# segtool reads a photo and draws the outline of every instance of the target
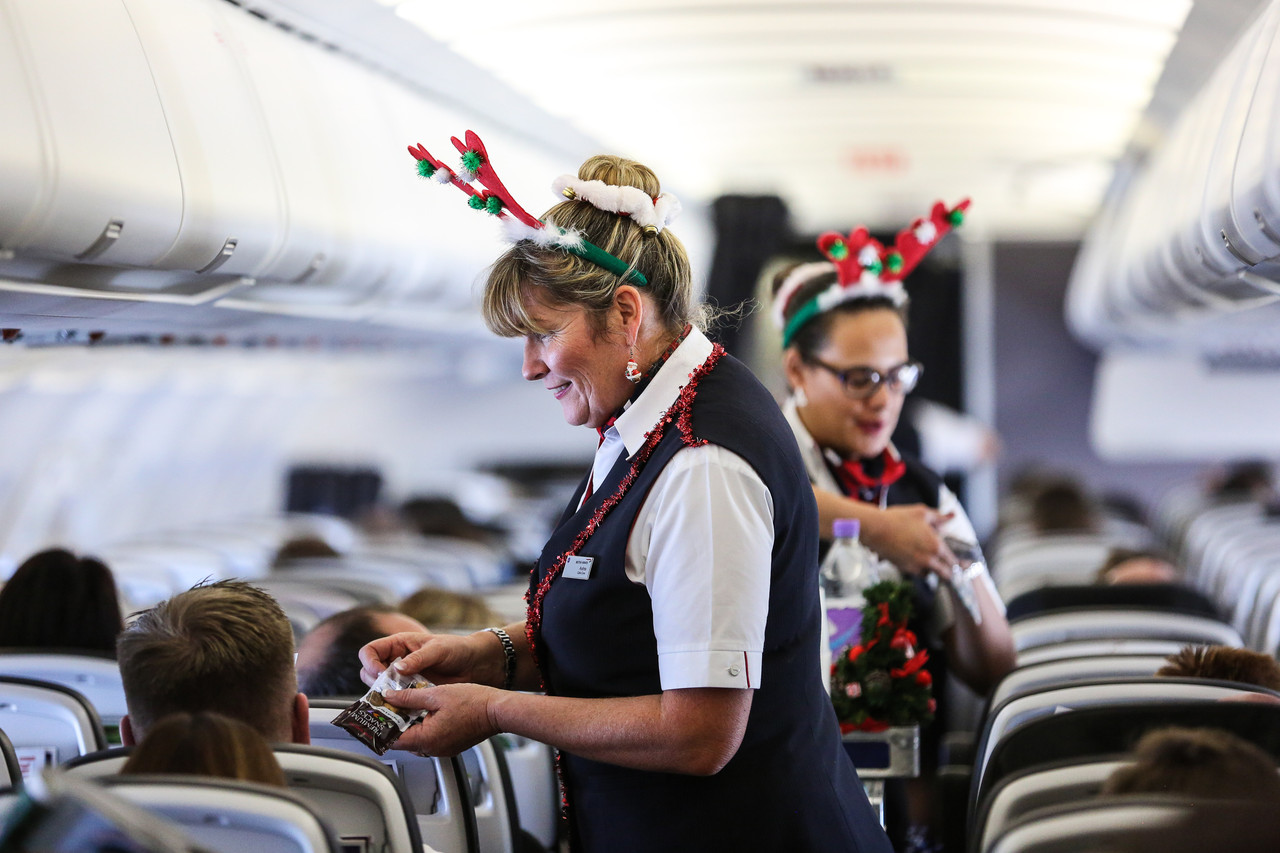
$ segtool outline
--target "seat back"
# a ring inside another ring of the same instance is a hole
[[[1212,602],[1200,592],[1182,584],[1169,583],[1165,584],[1123,584],[1106,586],[1094,584],[1064,585],[1038,588],[1021,594],[1007,603],[1007,617],[1013,619],[1055,610],[1088,607],[1112,607],[1116,606],[1177,612],[1216,618],[1221,615]]]
[[[971,849],[985,850],[1015,822],[1034,810],[1080,801],[1097,795],[1107,778],[1120,767],[1127,766],[1128,762],[1118,759],[1112,759],[1069,764],[1041,769],[1032,769],[1006,778],[993,788],[986,802],[980,809],[970,833],[972,839],[977,839],[976,849],[971,843]]]
[[[473,805],[477,828],[479,847],[483,853],[516,853],[519,845],[519,829],[518,808],[512,788],[510,775],[502,749],[491,739],[484,741],[460,755],[468,781],[470,798]]]
[[[74,690],[54,683],[0,675],[0,725],[14,748],[24,778],[43,767],[57,764],[73,757],[105,748],[107,744],[101,722],[92,706],[84,696]]]
[[[1149,676],[1166,663],[1166,657],[1162,655],[1108,655],[1090,658],[1071,658],[1018,667],[1005,676],[992,691],[987,704],[988,708],[995,708],[1011,698],[1046,687],[1107,677],[1126,677]]]
[[[1241,637],[1231,626],[1217,620],[1193,615],[1121,608],[1084,608],[1073,610],[1064,610],[1025,617],[1012,622],[1010,627],[1017,651],[1076,640],[1125,638],[1173,640],[1183,642],[1239,647],[1243,644]]]
[[[1025,815],[1008,828],[987,847],[982,848],[982,853],[1074,853],[1081,850],[1118,850],[1136,831],[1146,831],[1171,826],[1192,815],[1193,804],[1181,798],[1142,795],[1108,798],[1041,809]]]
[[[552,749],[544,743],[513,735],[501,735],[500,739],[504,746],[505,756],[510,773],[513,795],[517,804],[520,826],[532,835],[547,849],[557,848],[560,819],[560,799]]]
[[[1263,689],[1234,682],[1149,676],[1145,677],[1099,679],[1063,686],[1051,686],[1016,696],[993,708],[985,723],[975,768],[975,780],[980,783],[985,766],[995,746],[1010,732],[1040,717],[1064,713],[1090,706],[1185,700],[1209,703],[1250,693],[1272,693]]]
[[[468,781],[461,761],[457,758],[421,756],[401,750],[392,750],[379,757],[348,733],[332,724],[332,719],[351,702],[342,700],[316,699],[311,701],[310,735],[312,744],[373,759],[387,765],[399,776],[407,790],[412,809],[416,816],[422,841],[436,850],[479,852],[475,811],[470,799]]]
[[[313,806],[289,791],[264,785],[177,775],[131,776],[101,779],[110,792],[177,824],[201,847],[221,853],[343,853],[344,848]]]
[[[20,766],[14,748],[2,729],[0,729],[0,789],[21,786],[22,780]],[[0,820],[0,826],[4,822]]]
[[[114,658],[104,655],[52,653],[21,649],[0,649],[0,675],[20,677],[52,682],[74,690],[83,695],[93,706],[104,726],[108,728],[108,741],[118,741],[118,737],[110,737],[113,732],[118,733],[119,720],[127,713],[127,709],[120,670]]]
[[[1039,717],[1008,733],[992,748],[980,781],[975,773],[971,790],[971,816],[977,813],[996,784],[1015,773],[1042,765],[1096,760],[1128,753],[1147,731],[1171,726],[1223,729],[1250,742],[1280,761],[1280,705],[1249,702],[1207,702],[1200,699],[1162,699],[1153,701],[1083,707],[1068,713]]]
[[[1167,656],[1177,652],[1186,644],[1178,640],[1131,639],[1097,639],[1066,642],[1018,651],[1016,664],[1019,668],[1049,661],[1076,658],[1091,658],[1112,655],[1130,655]]]
[[[407,853],[420,853],[422,842],[417,817],[405,785],[397,775],[396,768],[369,756],[312,745],[275,744],[272,749],[286,777],[288,788],[326,818],[345,849]],[[73,777],[99,779],[116,778],[131,752],[133,747],[106,750],[76,759],[64,766],[64,772]]]

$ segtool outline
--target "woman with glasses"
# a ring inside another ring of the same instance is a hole
[[[857,518],[861,523],[861,542],[881,558],[881,573],[898,572],[914,581],[916,614],[912,628],[929,646],[935,697],[942,699],[947,669],[981,694],[1012,668],[1016,656],[1002,602],[980,562],[968,573],[947,542],[975,544],[977,537],[958,500],[938,475],[916,460],[898,452],[890,440],[900,417],[905,397],[918,383],[923,367],[909,356],[906,329],[906,295],[900,281],[949,228],[949,212],[938,204],[930,221],[918,220],[887,250],[859,229],[847,238],[824,234],[818,246],[831,261],[798,265],[782,270],[774,280],[774,319],[783,332],[783,364],[791,393],[783,409],[797,439],[817,502],[824,545],[832,538],[835,518]],[[926,796],[913,796],[912,824],[928,824]],[[923,739],[926,772],[937,731]]]

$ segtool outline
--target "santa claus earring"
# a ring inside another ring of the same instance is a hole
[[[629,358],[626,365],[625,372],[625,377],[634,384],[638,384],[643,377],[638,365],[634,357],[634,347],[629,345]]]

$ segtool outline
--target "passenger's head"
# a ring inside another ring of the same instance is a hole
[[[400,632],[422,632],[428,629],[420,622],[388,606],[366,606],[343,611],[326,618],[308,633],[299,644],[297,660],[298,689],[310,698],[358,696],[367,690],[359,676],[361,669],[358,653],[363,646],[376,639]]]
[[[268,593],[241,581],[221,581],[194,587],[140,614],[121,634],[117,646],[129,714],[120,727],[126,743],[137,742],[158,719],[173,713],[211,711],[242,720],[271,742],[309,742],[307,700],[298,694],[293,659],[293,636],[290,623],[277,602]]]
[[[318,536],[300,536],[288,540],[279,547],[273,560],[273,566],[278,568],[285,566],[294,561],[299,560],[318,558],[332,558],[342,556],[327,542]]]
[[[1098,572],[1098,582],[1105,585],[1138,584],[1163,584],[1176,583],[1180,576],[1177,568],[1170,557],[1160,551],[1143,549],[1112,548]]]
[[[429,587],[419,590],[400,603],[399,609],[433,630],[445,631],[450,630],[479,629],[500,624],[504,621],[480,597]]]
[[[117,636],[124,627],[113,575],[104,563],[91,557],[79,557],[63,548],[38,552],[22,563],[0,591],[0,647],[36,647],[49,650],[95,651],[114,654]]]
[[[412,529],[425,536],[440,536],[487,542],[491,537],[489,531],[469,519],[456,502],[448,497],[422,495],[407,500],[400,508],[401,515]]]
[[[1102,794],[1166,793],[1186,795],[1191,797],[1242,800],[1264,800],[1280,807],[1280,781],[1275,760],[1256,746],[1224,731],[1209,729],[1169,728],[1146,733],[1136,745],[1131,756],[1133,763],[1118,769],[1104,782]]]
[[[543,216],[557,227],[581,232],[586,240],[643,274],[648,283],[641,284],[561,249],[541,246],[529,240],[518,242],[497,259],[490,272],[483,297],[483,312],[487,327],[500,336],[526,338],[524,376],[556,390],[568,423],[599,427],[625,402],[634,386],[624,377],[631,350],[642,365],[660,355],[663,348],[686,324],[699,322],[701,311],[695,302],[690,265],[684,247],[669,228],[651,234],[631,218],[602,210],[581,199],[557,204]],[[642,164],[616,156],[591,156],[578,170],[579,179],[637,188],[655,200],[662,192],[657,176]]]
[[[905,303],[898,305],[889,296],[878,295],[848,300],[821,312],[795,330],[782,358],[789,387],[795,393],[803,422],[815,441],[847,458],[868,458],[883,452],[897,424],[905,398],[918,379],[920,368],[909,361]],[[812,298],[838,282],[834,268],[806,264],[784,268],[774,277],[774,296],[787,284],[788,297],[782,311],[783,322],[789,322]],[[887,380],[876,384],[872,372]],[[793,290],[798,276],[802,278],[798,288]]]
[[[1156,671],[1156,676],[1202,678],[1229,681],[1280,691],[1280,663],[1268,655],[1244,649],[1217,645],[1207,646],[1188,645],[1176,653],[1167,657],[1167,663]]]
[[[1100,523],[1097,505],[1080,484],[1073,479],[1064,477],[1046,483],[1031,497],[1030,521],[1035,530],[1040,534],[1093,532],[1097,530]]]
[[[167,716],[155,723],[135,747],[121,770],[120,774],[179,774],[207,776],[281,786],[286,784],[284,774],[269,744],[256,730],[238,720],[214,713],[180,713]]]

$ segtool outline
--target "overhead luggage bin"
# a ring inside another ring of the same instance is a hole
[[[1231,183],[1231,224],[1235,230],[1229,233],[1241,253],[1250,258],[1273,259],[1280,255],[1280,152],[1275,141],[1280,137],[1280,7],[1273,6],[1264,19],[1267,32],[1262,39],[1269,42],[1267,52],[1240,136]]]
[[[154,262],[154,267],[204,273],[251,274],[276,251],[283,236],[285,214],[276,165],[262,111],[242,59],[240,45],[230,35],[224,19],[244,13],[219,0],[124,0],[124,5],[138,33],[172,140],[181,180],[183,206],[181,226],[173,245]]]
[[[5,144],[0,146],[0,195],[7,211],[0,219],[0,248],[35,257],[67,262],[84,261],[113,265],[148,267],[169,250],[181,226],[182,191],[177,162],[149,66],[126,8],[119,0],[10,0],[0,15],[0,26],[8,25],[14,54],[0,60],[0,72],[9,75],[0,79]],[[35,126],[23,126],[34,106]],[[14,200],[28,204],[27,210],[15,210]],[[13,134],[24,141],[10,146]],[[17,124],[10,130],[11,115]]]

